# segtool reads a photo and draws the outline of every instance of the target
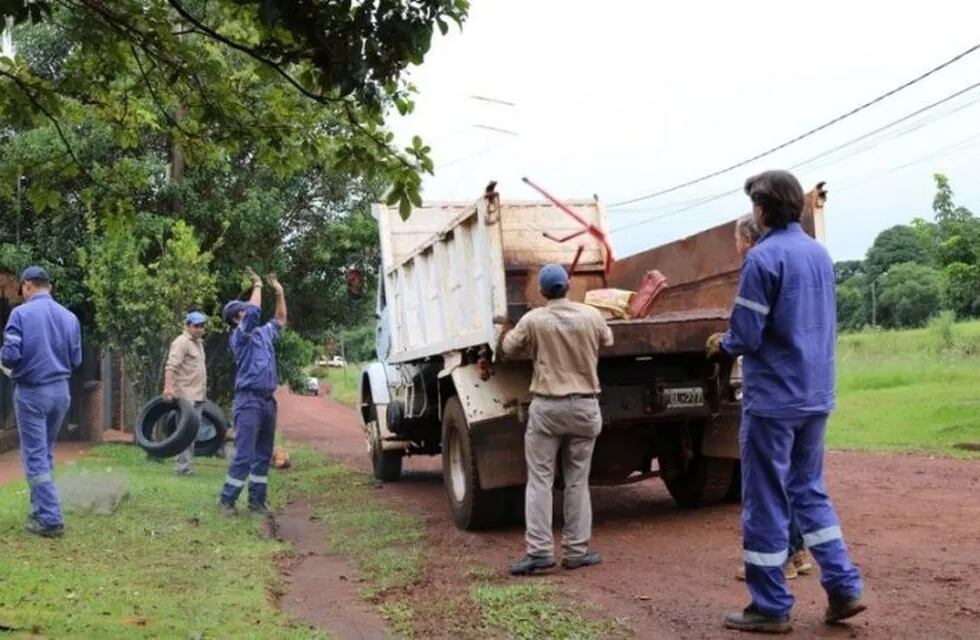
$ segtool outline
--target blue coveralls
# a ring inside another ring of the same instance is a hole
[[[220,498],[224,505],[233,505],[247,482],[249,506],[266,505],[268,472],[273,452],[276,424],[277,405],[274,396],[278,381],[274,344],[280,336],[280,326],[274,318],[259,327],[260,308],[249,304],[243,317],[230,336],[230,345],[236,362],[235,394],[233,405],[233,415],[236,432],[235,441],[235,455],[230,465]]]
[[[14,397],[22,463],[30,489],[31,514],[45,529],[62,525],[63,520],[53,478],[53,447],[70,405],[69,378],[72,371],[81,365],[82,357],[80,324],[76,316],[52,299],[49,293],[36,293],[25,303],[13,309],[5,328],[0,360],[10,370],[15,386]]]
[[[836,513],[826,492],[823,474],[824,438],[828,416],[834,405],[834,355],[836,335],[836,297],[833,264],[826,250],[804,232],[799,224],[793,223],[784,229],[772,230],[760,239],[745,260],[729,329],[722,341],[722,348],[731,355],[743,355],[743,412],[740,433],[743,498],[742,512],[746,581],[755,607],[765,615],[787,616],[795,600],[787,588],[783,568],[788,556],[790,507],[795,516],[807,547],[821,567],[821,584],[830,595],[853,596],[862,593],[862,581],[847,552]]]

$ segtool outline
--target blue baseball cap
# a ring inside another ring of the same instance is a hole
[[[205,324],[208,318],[202,313],[195,311],[192,312],[188,313],[185,319],[185,324],[190,325],[194,325]]]
[[[233,300],[225,304],[222,313],[222,318],[226,323],[231,324],[238,312],[249,306],[248,303],[238,300]]]
[[[50,282],[50,278],[46,270],[39,266],[28,266],[22,273],[20,279],[21,282],[28,281],[37,281]]]
[[[544,266],[539,273],[539,285],[541,290],[546,293],[554,295],[568,289],[569,285],[568,274],[562,266],[552,263]]]

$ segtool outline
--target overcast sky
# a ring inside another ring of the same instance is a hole
[[[425,181],[426,200],[472,200],[492,178],[505,200],[537,197],[519,179],[526,174],[564,198],[599,196],[607,205],[674,185],[738,162],[817,126],[943,62],[980,41],[980,8],[965,0],[921,2],[837,1],[650,2],[646,0],[475,0],[464,29],[436,39],[425,64],[411,74],[420,92],[415,113],[392,125],[402,140],[419,133],[434,149],[437,173]],[[824,179],[830,191],[827,209],[828,245],[835,259],[860,258],[881,229],[931,215],[934,171],[948,173],[959,202],[980,214],[980,87],[905,122],[794,170],[806,189]],[[748,210],[748,200],[739,193],[692,207],[699,199],[736,189],[755,171],[798,164],[980,81],[980,50],[922,82],[806,140],[748,166],[673,193],[609,211],[617,255],[624,256],[728,220]],[[484,125],[516,132],[514,136],[473,126]],[[476,100],[470,96],[489,97],[515,106]]]

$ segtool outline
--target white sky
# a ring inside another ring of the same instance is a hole
[[[519,180],[525,174],[563,198],[599,196],[607,205],[686,181],[741,160],[791,138],[901,84],[980,41],[980,2],[939,0],[901,4],[876,0],[825,1],[655,2],[641,0],[475,0],[464,28],[436,38],[425,64],[411,74],[420,92],[415,113],[393,123],[400,140],[419,134],[433,147],[437,175],[426,179],[424,197],[429,200],[472,200],[492,178],[505,200],[538,197]],[[794,171],[807,189],[820,180],[828,181],[827,242],[835,259],[860,258],[880,230],[919,216],[931,218],[932,172],[948,173],[959,203],[980,214],[980,100],[980,87],[881,134]],[[694,186],[608,213],[612,229],[674,211],[686,202],[740,187],[754,171],[791,166],[980,81],[980,50],[917,85],[845,121],[758,162]],[[624,256],[738,216],[750,207],[740,193],[612,234],[618,256]],[[518,132],[515,136],[474,128],[475,123]],[[508,106],[473,100],[473,95],[513,102]]]

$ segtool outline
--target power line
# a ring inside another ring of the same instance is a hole
[[[674,186],[656,191],[634,198],[614,203],[608,206],[609,209],[627,205],[649,199],[685,188],[731,171],[763,158],[813,135],[858,113],[909,87],[914,85],[972,53],[980,49],[980,44],[976,44],[971,47],[939,65],[891,90],[789,140],[746,159],[726,167]]]
[[[926,106],[909,113],[889,123],[794,164],[788,168],[797,169],[855,144],[905,121],[948,102],[980,86],[980,81],[970,85]],[[742,191],[741,186],[712,195],[693,199],[688,201],[674,204],[682,204],[686,206],[614,228],[610,232],[617,232],[678,214],[682,212]],[[977,103],[979,99],[975,99],[943,114],[927,120],[920,125],[911,127],[886,139],[860,149],[852,153],[840,157],[822,166],[828,166],[850,157],[872,149],[883,143],[903,136]]]

